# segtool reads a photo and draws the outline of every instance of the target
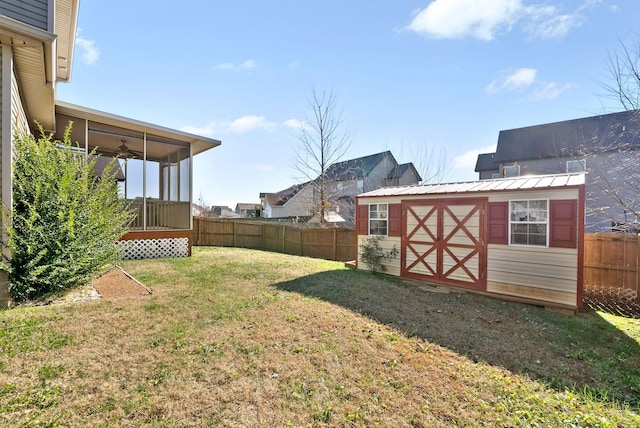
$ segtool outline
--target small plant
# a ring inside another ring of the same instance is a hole
[[[395,243],[389,251],[384,251],[380,244],[383,238],[380,236],[374,236],[369,238],[360,245],[360,260],[367,264],[372,272],[383,272],[386,270],[386,266],[382,262],[386,259],[393,259],[397,257],[398,251]]]

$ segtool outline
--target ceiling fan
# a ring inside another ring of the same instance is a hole
[[[123,158],[134,158],[139,156],[140,154],[137,152],[131,150],[126,144],[126,139],[122,139],[120,140],[122,144],[118,147],[118,151],[114,154],[117,156]]]

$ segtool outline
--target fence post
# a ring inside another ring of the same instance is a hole
[[[236,231],[237,222],[235,221],[232,222],[233,226],[233,246],[234,248],[237,247],[237,229]]]
[[[334,228],[333,231],[333,260],[336,261],[337,261],[337,228]]]
[[[284,253],[285,253],[285,238],[286,230],[285,225],[281,225],[282,240],[281,241],[281,252]]]
[[[636,296],[635,300],[640,303],[640,235],[637,235],[637,239],[636,244],[638,247],[636,253],[636,266],[635,264],[636,272]]]

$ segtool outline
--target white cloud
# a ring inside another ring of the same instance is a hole
[[[100,55],[100,51],[96,44],[94,40],[86,39],[80,35],[81,30],[79,27],[76,36],[76,45],[80,50],[81,57],[84,62],[89,65],[95,64],[98,60]]]
[[[275,169],[273,165],[265,164],[262,165],[257,165],[255,169],[262,172],[271,172],[275,170]]]
[[[475,168],[477,160],[479,154],[495,152],[496,148],[496,143],[491,145],[483,148],[475,149],[470,150],[454,158],[451,166],[455,169],[464,169]]]
[[[181,128],[182,131],[190,133],[214,138],[218,138],[223,134],[233,133],[236,134],[242,134],[256,130],[273,131],[278,125],[273,122],[269,122],[264,116],[246,115],[230,121],[212,121],[202,126],[198,126],[188,125]]]
[[[189,125],[181,127],[181,131],[197,135],[204,136],[212,138],[216,138],[217,134],[221,133],[221,127],[216,123],[212,122],[200,127],[196,126]]]
[[[222,63],[217,65],[212,68],[215,70],[222,70],[237,71],[250,70],[256,67],[256,64],[254,60],[249,59],[239,64],[230,63],[230,62],[226,63]]]
[[[573,29],[583,24],[586,20],[583,12],[587,9],[597,7],[607,7],[614,12],[610,6],[603,5],[601,1],[585,0],[574,10],[568,12],[562,11],[557,7],[542,2],[538,4],[524,5],[522,0],[492,0],[489,7],[487,0],[434,0],[425,8],[416,12],[407,29],[428,37],[451,39],[457,39],[471,37],[488,41],[493,39],[501,32],[508,32],[518,23],[522,24],[522,28],[531,38],[548,39],[563,38]]]
[[[518,15],[522,8],[521,0],[492,0],[490,8],[484,0],[435,0],[415,16],[407,28],[427,36],[438,38],[462,38],[470,36],[485,40],[490,40],[494,38],[496,32],[503,28],[509,29],[518,19]]]
[[[249,115],[245,115],[232,121],[229,125],[228,128],[229,131],[235,133],[244,133],[252,131],[258,129],[266,130],[270,131],[275,129],[277,125],[275,123],[267,121],[266,117],[262,116]]]
[[[564,92],[565,92],[576,87],[576,85],[572,83],[569,83],[562,85],[556,82],[543,82],[532,93],[530,98],[535,100],[548,99],[552,99],[556,98]]]
[[[527,9],[530,20],[525,25],[525,30],[531,38],[538,39],[558,39],[567,35],[572,29],[580,26],[585,22],[585,18],[577,11],[570,14],[561,14],[558,9],[552,6],[544,6],[538,7],[534,6]]]
[[[296,130],[299,130],[305,127],[306,123],[306,122],[298,120],[299,119],[289,119],[285,121],[284,120],[283,124],[285,127]]]
[[[513,91],[520,90],[529,87],[535,82],[537,75],[537,70],[534,68],[519,68],[512,72],[506,73],[502,76],[493,80],[485,89],[490,93],[495,93],[502,90]]]
[[[537,70],[534,68],[519,68],[512,72],[505,73],[501,76],[495,79],[484,88],[487,93],[494,94],[503,91],[513,92],[517,91],[520,92],[527,90],[531,90],[526,98],[534,100],[554,99],[563,93],[577,86],[572,83],[561,84],[557,82],[540,80],[537,77]]]

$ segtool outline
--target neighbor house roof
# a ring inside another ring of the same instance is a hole
[[[640,110],[634,110],[546,124],[500,131],[494,160],[498,163],[528,159],[551,158],[577,155],[591,152],[600,152],[614,150],[625,146],[640,147]]]
[[[278,206],[283,206],[301,190],[309,184],[310,184],[310,181],[304,183],[291,186],[288,188],[278,192],[272,193],[261,193],[260,197],[265,199],[271,207]]]
[[[422,181],[422,178],[413,164],[414,163],[404,163],[406,164],[401,164],[392,169],[392,171],[388,174],[387,178],[391,179],[395,178],[399,178],[403,176],[407,170],[412,170],[417,177],[418,181]]]
[[[576,186],[585,184],[585,174],[580,173],[578,174],[565,174],[533,176],[521,176],[517,177],[464,182],[434,184],[411,186],[403,186],[377,189],[358,196],[362,197],[397,196],[435,194],[456,194],[482,192],[500,191],[544,189]]]
[[[495,160],[495,153],[486,153],[484,154],[479,154],[477,160],[476,166],[475,168],[475,172],[486,171],[499,170],[499,164]]]
[[[389,150],[388,151],[335,163],[329,166],[326,171],[327,179],[336,181],[341,180],[349,180],[357,178],[367,177],[376,166],[386,158],[389,157],[396,163],[395,159]]]
[[[258,203],[237,203],[236,208],[236,209],[243,210],[252,210],[257,209],[255,208],[261,204]]]

